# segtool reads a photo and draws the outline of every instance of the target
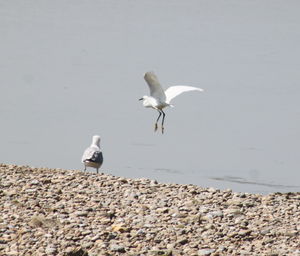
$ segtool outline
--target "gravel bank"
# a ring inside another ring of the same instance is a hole
[[[40,168],[0,164],[0,255],[64,255],[68,256],[125,255],[154,255],[186,255],[190,256],[211,255],[300,255],[300,193],[277,193],[264,196],[255,194],[235,193],[229,190],[222,191],[211,188],[202,188],[192,185],[160,184],[155,181],[146,179],[126,179],[103,174],[84,173],[80,171]]]

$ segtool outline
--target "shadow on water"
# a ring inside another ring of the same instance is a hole
[[[275,184],[263,182],[253,181],[248,180],[240,177],[230,176],[225,176],[223,177],[209,177],[209,179],[218,181],[222,181],[234,183],[245,184],[263,186],[273,188],[288,189],[295,188],[299,188],[300,190],[300,186],[287,185]]]
[[[165,168],[155,168],[154,171],[162,172],[166,173],[175,174],[182,174],[184,173],[178,170]]]
[[[132,143],[131,145],[135,146],[150,147],[154,147],[155,145],[156,144],[142,143]]]
[[[129,166],[128,166],[125,168],[132,169],[137,169],[141,171],[148,172],[153,170],[154,171],[162,173],[177,174],[183,174],[183,172],[179,170],[167,168],[156,168],[150,169],[152,168],[146,168],[140,167],[136,168]]]

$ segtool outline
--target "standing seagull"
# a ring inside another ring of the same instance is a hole
[[[163,115],[162,122],[161,121],[162,129],[162,134],[164,131],[164,124],[165,114],[163,110],[163,108],[169,106],[173,107],[170,103],[171,100],[180,94],[184,92],[191,91],[203,91],[203,89],[195,87],[180,85],[172,86],[167,89],[164,91],[156,76],[153,72],[149,72],[145,73],[144,78],[146,81],[149,87],[151,96],[144,96],[140,99],[138,100],[143,100],[143,105],[144,107],[156,109],[159,113],[159,115],[156,121],[155,126],[155,131],[157,131],[158,127],[158,122],[161,116],[162,115]]]
[[[96,135],[94,137],[93,135],[92,143],[84,152],[82,158],[82,163],[84,163],[85,169],[84,167],[84,171],[86,171],[86,167],[92,167],[97,169],[97,174],[98,172],[98,170],[101,166],[103,162],[103,157],[102,153],[100,149],[100,136]]]

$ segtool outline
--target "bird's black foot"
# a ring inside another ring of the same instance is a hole
[[[162,133],[163,135],[164,133],[164,129],[163,125],[161,129]]]
[[[156,132],[158,128],[158,126],[156,122],[155,125],[154,131]]]

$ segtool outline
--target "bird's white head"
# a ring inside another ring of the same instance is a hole
[[[156,100],[151,97],[147,96],[144,96],[138,100],[142,101],[141,100],[143,101],[143,106],[146,107],[153,107],[153,103],[154,104],[156,103],[152,102]]]
[[[96,146],[100,147],[100,136],[96,135],[94,135],[92,141],[92,145],[98,145]]]
[[[148,98],[148,96],[144,96],[139,99],[141,101],[142,100],[146,100],[144,99]]]

